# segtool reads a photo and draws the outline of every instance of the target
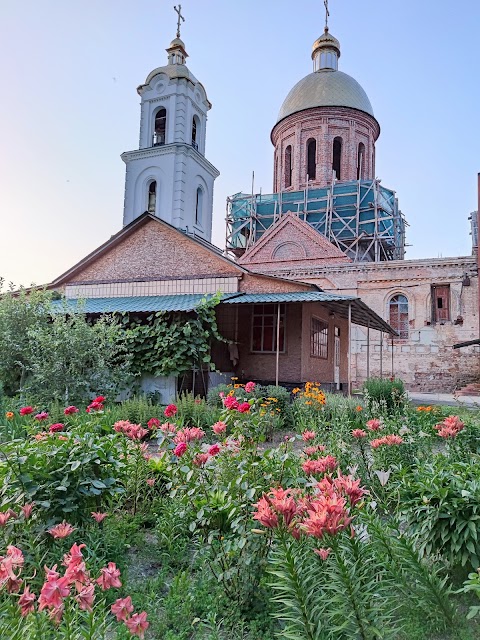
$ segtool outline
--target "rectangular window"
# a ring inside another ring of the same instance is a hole
[[[450,320],[450,285],[432,285],[431,291],[432,305],[432,322],[444,322]]]
[[[310,355],[314,357],[318,357],[326,359],[328,358],[328,323],[312,316],[311,321],[311,346]]]
[[[252,352],[273,353],[277,351],[277,336],[278,304],[259,304],[253,306],[252,321]],[[280,308],[279,343],[279,352],[285,352],[285,305],[281,303]]]

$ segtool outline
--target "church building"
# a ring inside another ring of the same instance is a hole
[[[368,333],[395,336],[396,332],[380,315],[371,309],[355,294],[322,290],[311,278],[304,279],[288,273],[279,277],[267,263],[255,264],[253,269],[246,264],[247,252],[237,262],[211,243],[214,181],[220,173],[206,158],[207,114],[211,106],[204,88],[186,65],[187,50],[180,36],[180,14],[177,35],[167,49],[167,64],[154,69],[137,89],[140,99],[140,125],[139,148],[122,154],[126,169],[123,228],[84,259],[50,283],[49,288],[61,292],[72,307],[80,306],[91,316],[116,312],[143,315],[145,322],[152,312],[193,314],[202,301],[220,292],[223,296],[216,310],[220,334],[227,340],[212,345],[212,355],[217,372],[204,372],[199,362],[189,384],[197,392],[206,393],[208,385],[227,380],[233,375],[243,379],[296,386],[309,380],[320,382],[326,389],[351,390],[353,363],[350,338],[355,325],[364,326]],[[316,265],[327,259],[338,266],[353,262],[341,250],[296,215],[282,216],[270,231],[277,239],[281,237],[283,224],[289,224],[307,239],[303,244]],[[169,401],[178,389],[178,381],[146,378],[142,381],[144,390],[160,392],[163,401]],[[373,116],[361,116],[371,129],[371,140],[378,134]],[[289,246],[274,253],[277,259],[289,251]],[[291,182],[292,189],[300,185],[299,173]],[[365,140],[366,154],[372,152],[372,141]],[[280,131],[282,155],[287,140]],[[297,162],[292,154],[292,167]]]
[[[271,133],[274,150],[274,181],[272,194],[238,194],[228,199],[227,250],[242,266],[254,271],[318,285],[323,291],[358,297],[396,330],[397,336],[377,333],[371,338],[368,327],[355,327],[351,335],[351,373],[354,384],[359,385],[368,377],[389,375],[392,362],[396,375],[404,380],[408,388],[419,391],[453,391],[479,378],[479,346],[474,344],[461,349],[452,348],[458,343],[473,342],[479,337],[479,326],[477,212],[472,213],[472,254],[458,257],[405,260],[405,220],[394,191],[384,187],[376,177],[375,144],[380,134],[380,126],[367,95],[355,79],[339,70],[340,44],[326,26],[323,34],[312,45],[313,70],[295,85],[284,100]]]

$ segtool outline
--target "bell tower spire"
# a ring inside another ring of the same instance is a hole
[[[176,37],[167,48],[168,60],[166,65],[154,69],[137,89],[141,99],[140,136],[138,150],[123,153],[122,158],[126,165],[126,175],[124,209],[124,226],[128,224],[146,211],[189,233],[194,233],[210,242],[212,229],[213,193],[214,181],[220,173],[205,157],[207,113],[212,106],[207,97],[205,89],[186,66],[187,54],[184,43],[180,38],[181,24],[185,21],[180,5],[173,7],[177,15],[177,26]]]

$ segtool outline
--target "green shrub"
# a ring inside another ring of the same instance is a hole
[[[399,379],[370,378],[364,382],[363,388],[365,404],[370,413],[376,415],[395,412],[404,408],[407,402],[407,398],[403,381]]]
[[[70,521],[91,520],[91,511],[97,511],[102,502],[115,496],[122,492],[125,474],[125,439],[115,433],[108,435],[99,435],[91,433],[77,434],[60,434],[65,440],[55,433],[39,439],[17,440],[2,446],[4,459],[0,467],[0,481],[2,501],[0,506],[2,510],[27,502],[35,502],[39,510],[43,510],[45,520],[61,520],[67,517]]]
[[[403,477],[400,488],[401,507],[407,528],[415,538],[421,550],[427,555],[441,554],[451,566],[460,565],[477,569],[480,564],[478,546],[480,535],[480,468],[477,461],[452,463],[444,455],[436,455],[433,460],[415,468]]]

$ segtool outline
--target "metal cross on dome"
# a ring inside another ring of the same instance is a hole
[[[180,39],[180,31],[181,21],[185,22],[185,19],[181,13],[181,4],[179,4],[178,7],[174,5],[174,9],[177,14],[178,14],[177,29],[176,37]]]
[[[325,20],[325,29],[328,29],[328,19],[330,15],[328,7],[328,0],[324,0],[324,4],[326,13]]]

